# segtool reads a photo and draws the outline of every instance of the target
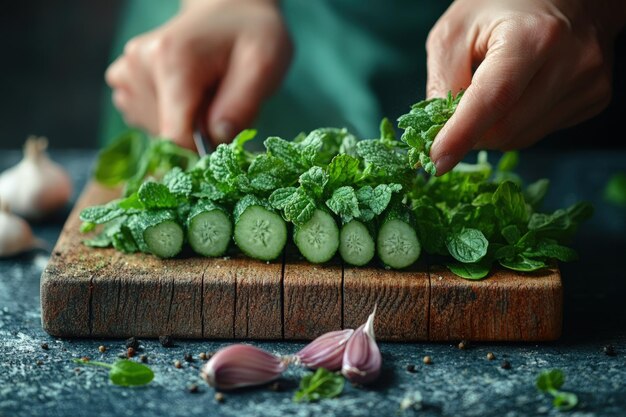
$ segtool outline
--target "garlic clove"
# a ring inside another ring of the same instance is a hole
[[[373,324],[376,311],[376,306],[365,324],[361,325],[347,342],[343,357],[342,374],[349,380],[354,383],[365,384],[369,383],[376,379],[380,373],[382,363],[382,359],[380,351],[375,340]]]
[[[32,230],[26,221],[11,213],[7,204],[2,200],[0,200],[0,258],[14,256],[32,249],[39,245],[33,234]]]
[[[287,369],[287,362],[268,352],[250,345],[236,344],[220,349],[203,367],[201,371],[202,378],[211,386],[220,389],[226,390],[249,386],[261,385],[277,378]]]
[[[344,330],[328,332],[314,340],[297,353],[294,356],[296,364],[300,364],[312,369],[323,368],[331,371],[335,371],[341,369],[346,344],[354,332],[353,328]]]

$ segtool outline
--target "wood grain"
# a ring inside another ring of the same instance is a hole
[[[312,265],[295,255],[290,253],[287,257],[284,268],[284,338],[289,339],[309,339],[313,336],[342,328],[342,264],[337,260],[325,265]]]
[[[429,279],[424,264],[418,264],[414,267],[404,271],[387,270],[380,267],[344,267],[344,327],[349,328],[356,328],[365,322],[376,305],[377,310],[374,322],[376,337],[382,340],[403,341],[411,341],[428,340],[429,296]]]
[[[79,212],[84,207],[109,201],[119,195],[119,191],[107,189],[92,183],[87,186],[65,225],[41,280],[42,323],[45,330],[55,336],[82,337],[154,337],[165,335],[183,338],[290,339],[312,339],[325,332],[342,328],[355,328],[364,323],[376,304],[375,332],[378,340],[403,341],[433,341],[482,340],[539,341],[556,339],[560,336],[562,321],[562,288],[559,270],[555,267],[538,274],[522,274],[496,269],[489,278],[479,281],[464,280],[454,276],[446,268],[420,263],[405,271],[386,270],[377,266],[359,268],[341,265],[339,261],[325,265],[311,265],[290,252],[282,259],[268,263],[251,260],[240,255],[214,259],[187,256],[166,261],[147,254],[122,254],[110,249],[89,249],[80,242],[86,237],[79,233]]]
[[[485,279],[477,281],[459,279],[442,266],[432,266],[430,271],[431,279],[431,298],[430,327],[429,332],[431,340],[444,341],[455,340],[506,341],[545,341],[557,339],[561,335],[562,319],[562,285],[558,269],[552,268],[538,273],[524,274],[502,269],[496,270]]]

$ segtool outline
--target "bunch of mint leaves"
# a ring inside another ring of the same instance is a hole
[[[412,106],[410,113],[399,117],[398,126],[405,131],[398,141],[393,124],[386,119],[381,122],[379,138],[360,140],[345,129],[323,128],[299,135],[291,141],[272,136],[264,140],[265,152],[249,152],[245,144],[256,137],[255,130],[244,130],[229,144],[221,144],[213,153],[198,160],[193,154],[165,140],[149,141],[136,133],[126,134],[100,153],[95,179],[107,185],[126,184],[124,198],[99,206],[87,208],[81,214],[83,232],[91,231],[98,225],[104,225],[97,236],[86,241],[87,245],[98,247],[112,246],[124,252],[148,251],[141,232],[150,226],[164,220],[176,220],[184,227],[187,216],[194,206],[207,203],[218,205],[231,213],[238,200],[252,196],[280,213],[285,220],[295,225],[306,224],[317,208],[333,213],[341,224],[356,219],[374,225],[394,201],[409,205],[416,218],[416,232],[425,251],[436,259],[440,258],[452,272],[463,278],[478,279],[486,277],[495,263],[512,270],[530,272],[547,267],[556,260],[569,261],[576,259],[576,253],[566,246],[580,223],[592,215],[592,207],[587,203],[578,203],[551,213],[540,213],[540,205],[548,189],[548,180],[540,180],[525,187],[514,171],[518,161],[517,153],[505,153],[495,168],[487,161],[487,154],[481,151],[475,164],[462,163],[445,175],[436,178],[434,165],[428,156],[436,135],[453,113],[462,97],[449,95],[445,98],[425,100]],[[420,165],[426,172],[415,170]]]

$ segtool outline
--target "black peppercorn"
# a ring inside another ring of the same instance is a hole
[[[47,350],[49,349],[49,345],[47,343],[43,343],[42,342],[41,347],[43,350]]]
[[[603,352],[608,356],[616,356],[617,353],[613,345],[611,344],[609,344],[603,347]]]
[[[188,387],[188,391],[191,393],[197,393],[199,392],[199,388],[197,384],[193,384]]]
[[[140,361],[143,363],[147,363],[148,361],[148,357],[145,355],[141,355],[140,357]]]
[[[159,340],[160,344],[164,347],[170,347],[173,345],[172,340],[170,336],[165,335],[163,336],[159,336]]]
[[[509,361],[505,360],[501,363],[501,368],[506,370],[511,369],[511,365]]]
[[[136,350],[139,348],[139,340],[135,337],[131,337],[127,339],[125,343],[126,348],[132,348]]]
[[[409,364],[408,366],[407,364],[406,370],[411,373],[415,373],[416,372],[416,368],[414,364]]]
[[[192,362],[194,361],[193,356],[189,353],[185,353],[184,356],[184,360],[187,362]]]

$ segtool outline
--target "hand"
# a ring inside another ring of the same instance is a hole
[[[126,44],[124,52],[106,71],[106,81],[113,89],[113,102],[122,113],[128,124],[143,128],[152,133],[173,139],[179,144],[191,148],[193,128],[198,112],[208,106],[207,114],[199,115],[208,122],[207,130],[215,144],[231,140],[233,136],[252,122],[263,99],[278,86],[287,69],[291,56],[291,43],[275,0],[203,0],[188,3],[177,16],[155,30],[132,39]]]
[[[553,131],[574,125],[599,113],[610,101],[612,78],[612,41],[626,17],[626,3],[621,0],[598,2],[583,0],[481,0],[457,0],[442,16],[430,32],[427,42],[428,66],[427,96],[445,96],[448,91],[466,90],[456,112],[440,132],[431,149],[431,155],[439,175],[448,171],[473,148],[509,150],[529,146]]]

